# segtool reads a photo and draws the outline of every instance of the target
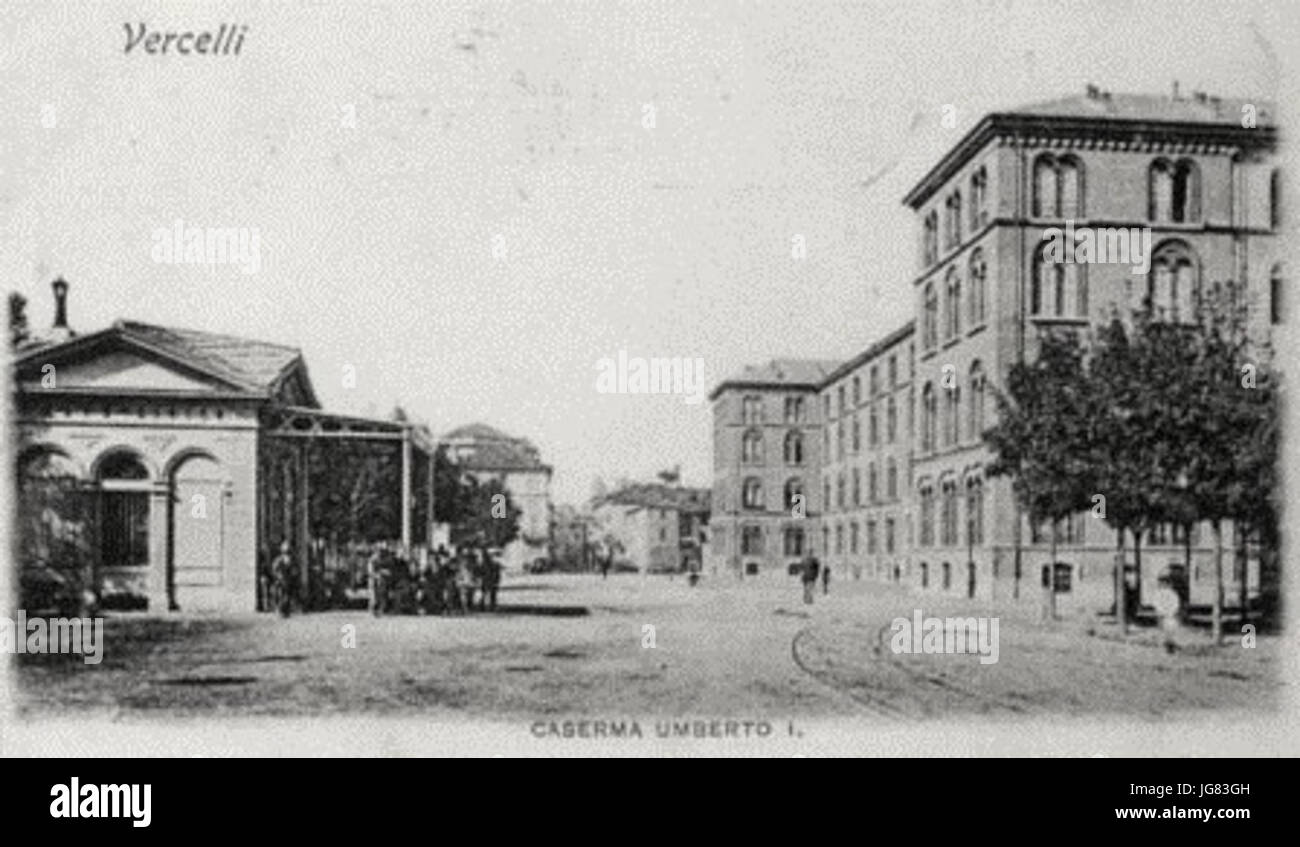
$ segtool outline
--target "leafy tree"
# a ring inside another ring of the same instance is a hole
[[[519,537],[519,520],[522,513],[501,481],[493,477],[480,483],[473,475],[465,476],[464,487],[465,505],[460,519],[453,527],[453,538],[458,545],[466,543],[483,544],[489,547],[502,548]]]
[[[1006,393],[995,390],[998,413],[997,422],[983,436],[996,455],[987,472],[991,476],[1011,476],[1014,495],[1034,526],[1051,524],[1051,555],[1045,592],[1048,617],[1055,618],[1055,594],[1054,585],[1059,521],[1090,506],[1090,495],[1095,489],[1087,442],[1089,403],[1084,376],[1082,350],[1075,334],[1050,332],[1043,335],[1036,358],[1015,364],[1009,372]]]

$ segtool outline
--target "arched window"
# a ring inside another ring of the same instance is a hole
[[[919,534],[920,540],[919,544],[923,547],[934,546],[934,494],[933,489],[928,483],[924,483],[919,487],[920,511],[920,530]]]
[[[946,281],[946,293],[945,330],[946,338],[951,339],[958,336],[960,329],[960,322],[961,284],[960,275],[955,267],[949,269]]]
[[[861,429],[860,420],[856,413],[855,413],[852,419],[852,423],[851,427],[852,435],[851,440],[853,453],[856,454],[861,450]]]
[[[868,425],[869,443],[870,447],[875,448],[879,442],[879,430],[877,406],[873,400],[868,412],[869,427]]]
[[[938,296],[933,282],[928,282],[924,288],[923,303],[923,345],[927,350],[937,345],[938,327]]]
[[[879,501],[878,477],[876,464],[873,462],[868,465],[868,494],[869,502],[874,504]]]
[[[923,229],[923,265],[928,266],[937,261],[938,251],[938,220],[937,211],[933,210],[925,217]]]
[[[921,406],[921,447],[923,452],[932,451],[935,447],[935,400],[933,387],[931,383],[927,383],[922,387]]]
[[[928,563],[922,561],[920,565],[921,577],[921,588],[928,588]]]
[[[1040,317],[1086,318],[1088,305],[1086,265],[1069,261],[1053,262],[1044,243],[1035,254],[1034,268],[1031,282],[1030,313]]]
[[[1281,224],[1281,192],[1280,171],[1275,169],[1271,172],[1270,179],[1270,215],[1271,227],[1275,229],[1279,228]]]
[[[846,481],[842,471],[837,475],[836,486],[836,504],[838,508],[842,510],[845,505]]]
[[[971,392],[969,400],[968,435],[971,440],[980,440],[985,428],[984,420],[985,394],[985,376],[980,362],[977,360],[971,364],[969,381]]]
[[[1280,263],[1273,266],[1270,275],[1269,311],[1270,315],[1270,323],[1275,325],[1282,322],[1283,308],[1282,298],[1283,288],[1283,280],[1282,267]]]
[[[1199,263],[1195,254],[1188,245],[1180,241],[1163,243],[1153,251],[1147,289],[1147,302],[1156,318],[1176,323],[1192,321],[1195,317],[1195,305],[1199,295]]]
[[[1059,191],[1059,217],[1069,220],[1078,219],[1083,215],[1083,171],[1082,164],[1075,156],[1065,156],[1057,161],[1057,171]]]
[[[887,459],[886,469],[887,467],[886,475],[887,481],[886,485],[887,497],[892,500],[897,498],[898,494],[898,481],[897,466],[893,456]]]
[[[981,324],[985,320],[987,267],[982,250],[976,249],[971,255],[969,262],[969,291],[967,295],[969,303],[969,324],[973,327]]]
[[[149,529],[150,496],[147,490],[149,472],[137,456],[122,450],[107,456],[99,463],[97,474],[103,491],[101,501],[101,562],[105,567],[149,565],[148,537]]]
[[[971,180],[970,215],[970,226],[972,233],[986,224],[988,220],[987,195],[987,172],[985,168],[981,167],[973,173]]]
[[[954,386],[946,391],[944,430],[944,439],[947,446],[956,445],[959,441],[960,403],[960,387]]]
[[[897,406],[895,397],[891,395],[887,398],[886,405],[886,430],[887,442],[891,444],[895,442],[897,433]]]
[[[1173,162],[1160,157],[1151,164],[1149,172],[1149,218],[1158,222],[1194,222],[1200,220],[1200,184],[1199,169],[1191,159],[1183,159]]]
[[[743,399],[742,406],[742,419],[744,424],[761,424],[763,419],[762,410],[763,401],[761,397],[755,396],[748,396]]]
[[[742,463],[757,464],[763,462],[763,443],[761,430],[751,429],[746,432],[742,440]]]
[[[970,546],[978,545],[983,543],[983,489],[982,478],[977,475],[972,475],[966,480],[967,539]]]
[[[949,589],[951,585],[951,566],[949,562],[942,562],[942,588],[945,590]]]
[[[955,546],[957,542],[957,527],[958,523],[957,506],[957,487],[955,479],[946,479],[942,485],[942,497],[941,534],[940,543],[945,546]]]
[[[955,246],[960,243],[961,239],[962,215],[962,198],[960,192],[955,192],[951,197],[949,203],[949,246]]]
[[[856,467],[852,469],[852,502],[854,506],[861,506],[861,476],[860,469]]]
[[[761,480],[755,477],[745,478],[743,489],[742,505],[747,509],[760,509],[764,508],[764,504],[763,489]]]
[[[802,480],[797,477],[792,477],[785,483],[784,490],[784,506],[787,511],[794,509],[796,505],[802,505],[806,508],[806,502],[802,499],[796,502],[796,498],[803,498],[804,492],[804,488]]]
[[[783,454],[785,463],[791,465],[803,465],[804,459],[803,434],[797,430],[792,430],[785,436]]]
[[[1076,156],[1066,155],[1058,158],[1048,154],[1042,154],[1035,160],[1033,168],[1034,186],[1032,210],[1034,217],[1077,219],[1084,214],[1084,170],[1082,162]]]
[[[1058,207],[1056,170],[1053,158],[1049,155],[1043,154],[1036,159],[1033,166],[1033,183],[1034,187],[1032,208],[1033,216],[1038,217],[1045,217],[1054,216]]]

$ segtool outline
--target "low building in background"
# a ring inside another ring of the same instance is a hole
[[[613,555],[614,565],[644,573],[666,573],[700,569],[703,565],[704,553],[708,540],[707,529],[710,518],[710,494],[709,490],[662,483],[644,483],[624,486],[594,501],[591,506],[600,555]]]
[[[441,437],[440,444],[446,445],[448,456],[466,476],[472,476],[482,484],[494,479],[500,481],[521,513],[519,524],[519,537],[503,550],[503,567],[509,571],[523,571],[549,555],[551,520],[550,485],[553,469],[541,460],[538,449],[527,439],[511,436],[482,422],[455,428]]]

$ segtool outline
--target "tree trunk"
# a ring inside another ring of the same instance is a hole
[[[1216,518],[1212,523],[1215,539],[1215,591],[1212,610],[1212,629],[1211,633],[1212,641],[1215,645],[1221,644],[1223,625],[1223,600],[1224,596],[1223,573],[1223,547],[1221,522]]]
[[[1126,596],[1124,575],[1125,567],[1124,539],[1125,527],[1117,527],[1117,543],[1114,573],[1115,613],[1121,634],[1127,634]]]
[[[1142,603],[1142,578],[1141,555],[1141,530],[1133,530],[1135,545],[1134,544],[1135,566],[1135,583],[1133,592],[1134,596],[1135,617],[1140,616]]]

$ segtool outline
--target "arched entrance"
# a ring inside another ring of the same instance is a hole
[[[142,598],[150,559],[150,496],[155,487],[149,470],[136,454],[125,448],[107,453],[96,463],[95,476],[99,491],[99,571],[97,577],[99,591],[113,602],[137,597]]]
[[[224,576],[225,548],[225,500],[226,480],[219,463],[204,455],[194,455],[182,461],[171,473],[172,494],[169,521],[170,549],[168,573],[169,598],[173,608],[185,609],[205,605],[203,596],[222,585]]]

